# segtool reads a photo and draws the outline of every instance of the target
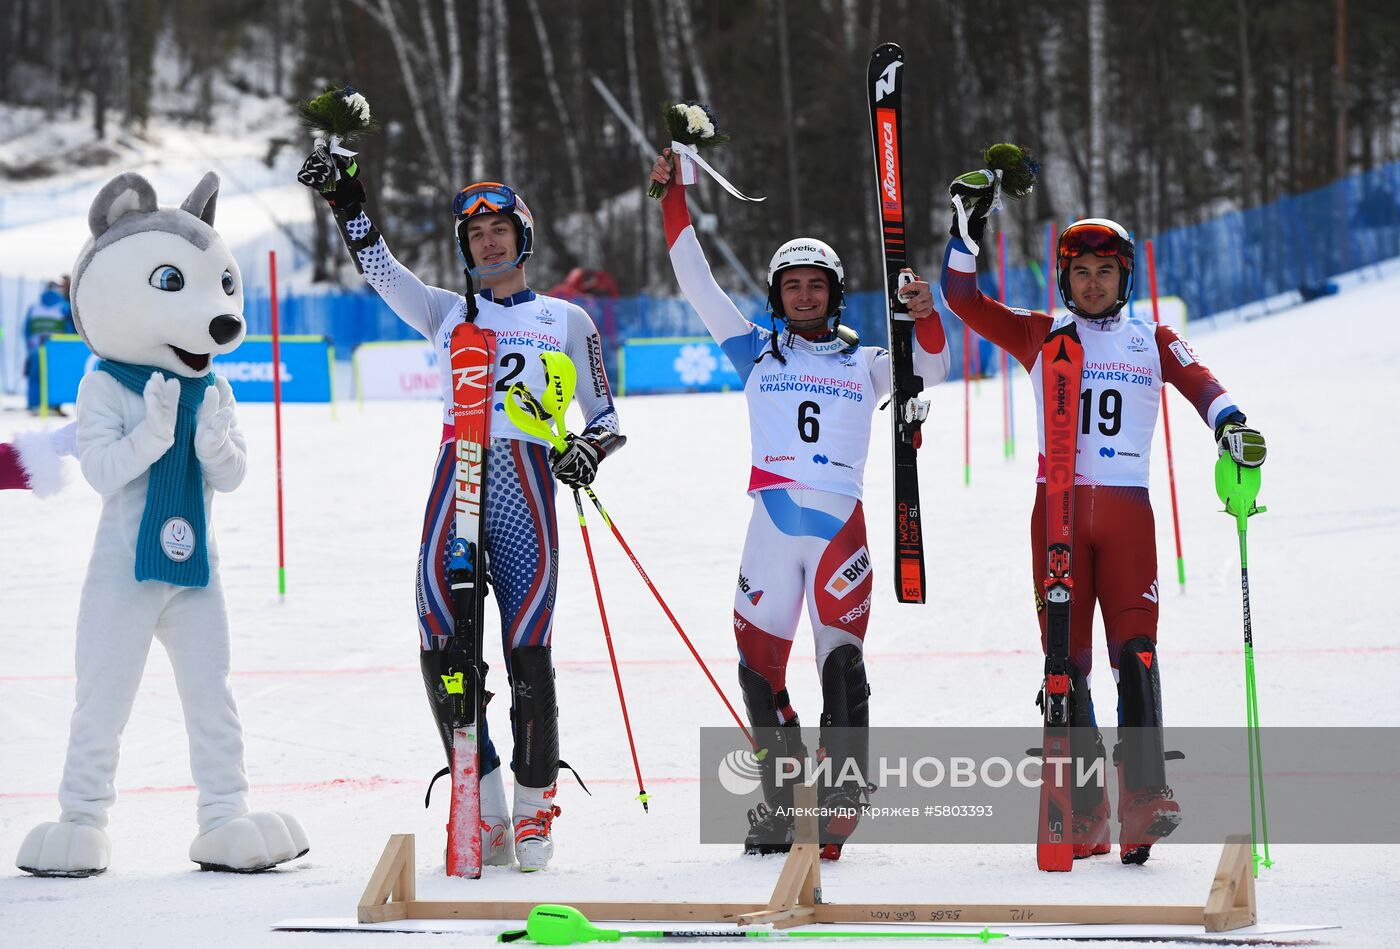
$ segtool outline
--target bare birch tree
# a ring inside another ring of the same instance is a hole
[[[578,142],[579,126],[566,103],[558,82],[552,45],[540,8],[539,0],[526,0],[540,47],[545,77],[558,121],[554,126],[562,137],[568,166],[573,200],[572,205],[580,227],[579,236],[581,247],[578,254],[588,266],[596,266],[597,245],[583,172],[583,156]]]

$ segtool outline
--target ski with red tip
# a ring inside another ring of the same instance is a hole
[[[900,46],[886,42],[872,53],[867,77],[876,183],[881,213],[883,261],[888,301],[894,476],[896,593],[900,603],[924,603],[926,596],[922,530],[917,461],[927,404],[918,398],[924,387],[922,378],[915,373],[913,359],[913,320],[900,296],[900,272],[906,265],[905,223],[902,184],[900,114],[904,60]]]
[[[1051,332],[1044,342],[1041,354],[1044,410],[1047,535],[1047,570],[1043,583],[1046,614],[1046,647],[1045,674],[1041,698],[1044,723],[1042,779],[1037,840],[1037,866],[1044,871],[1070,871],[1073,862],[1071,784],[1073,776],[1070,748],[1070,614],[1073,595],[1072,554],[1076,462],[1083,349],[1072,320]]]
[[[451,338],[455,467],[453,537],[448,550],[447,578],[454,608],[454,632],[446,647],[451,661],[443,678],[448,694],[455,697],[450,813],[447,828],[447,875],[479,879],[482,865],[482,843],[479,789],[485,701],[483,678],[483,627],[485,590],[484,561],[484,509],[495,345],[494,333],[467,321],[454,328]]]

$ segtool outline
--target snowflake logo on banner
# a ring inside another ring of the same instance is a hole
[[[718,366],[718,362],[709,346],[697,344],[684,345],[673,363],[673,367],[685,385],[703,385],[709,382]]]

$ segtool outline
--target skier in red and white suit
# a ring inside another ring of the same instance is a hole
[[[856,824],[864,789],[868,752],[868,687],[862,656],[873,585],[861,496],[874,408],[890,394],[889,355],[885,349],[860,345],[853,331],[839,326],[845,273],[834,251],[821,241],[804,237],[786,243],[773,257],[768,274],[771,328],[750,324],[713,279],[689,217],[683,185],[673,180],[670,149],[654,163],[651,180],[671,184],[661,202],[669,253],[679,285],[743,381],[751,430],[752,465],[749,490],[754,502],[734,598],[734,628],[740,655],[739,676],[747,712],[759,745],[775,751],[760,762],[765,803],[751,813],[746,853],[786,852],[792,841],[792,787],[776,781],[776,757],[806,757],[785,683],[787,662],[805,599],[814,634],[823,698],[821,744],[836,779],[845,768],[847,780],[819,784],[819,804],[834,816],[821,819],[822,857],[834,860]],[[929,387],[946,378],[950,356],[928,284],[918,280],[905,287],[909,311],[916,319],[914,366]],[[846,762],[853,762],[862,780],[853,780]]]
[[[976,285],[976,247],[992,200],[990,185],[968,185],[979,173],[957,178],[950,192],[971,207],[967,236],[960,233],[956,212],[945,259],[941,286],[949,307],[980,335],[1007,351],[1029,371],[1036,399],[1039,458],[1036,498],[1031,520],[1032,575],[1043,650],[1045,646],[1045,608],[1039,592],[1047,571],[1044,430],[1041,355],[1043,341],[1051,331],[1073,320],[1084,350],[1075,481],[1070,661],[1072,669],[1071,725],[1093,731],[1092,748],[1077,742],[1075,757],[1104,758],[1089,691],[1094,604],[1099,605],[1118,691],[1118,725],[1134,737],[1115,749],[1119,780],[1120,855],[1124,863],[1144,863],[1154,842],[1174,829],[1182,816],[1167,784],[1160,735],[1162,716],[1156,649],[1159,595],[1153,514],[1148,494],[1150,456],[1163,385],[1171,383],[1187,398],[1227,452],[1242,464],[1257,466],[1265,454],[1262,434],[1244,426],[1245,417],[1227,391],[1171,326],[1147,324],[1122,312],[1133,288],[1134,247],[1124,228],[1106,219],[1082,219],[1064,230],[1056,250],[1059,291],[1070,313],[1059,317],[1007,307],[983,295]],[[1073,850],[1076,858],[1109,852],[1109,805],[1104,787],[1073,787]]]

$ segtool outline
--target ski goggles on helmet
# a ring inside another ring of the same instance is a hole
[[[1132,241],[1115,227],[1102,223],[1092,222],[1088,223],[1077,223],[1064,231],[1058,242],[1058,256],[1062,264],[1076,257],[1087,254],[1102,258],[1117,258],[1124,267],[1131,270],[1134,256]]]
[[[505,185],[497,182],[481,182],[464,187],[454,199],[453,212],[455,218],[463,219],[480,214],[501,214],[514,212],[517,200],[514,190]]]

